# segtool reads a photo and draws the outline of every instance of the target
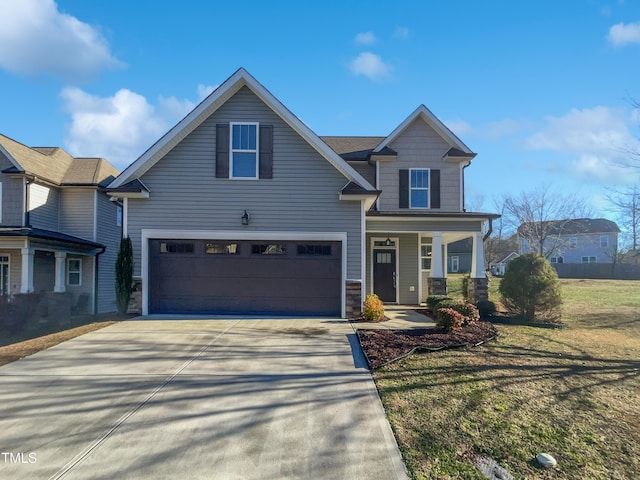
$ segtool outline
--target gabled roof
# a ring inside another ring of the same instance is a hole
[[[0,133],[0,151],[12,162],[12,167],[5,169],[4,173],[24,174],[31,175],[58,185],[85,185],[90,186],[103,185],[118,175],[118,170],[106,160],[98,158],[74,158],[61,148],[57,147],[28,147]]]
[[[349,180],[361,186],[366,190],[375,190],[369,183],[331,148],[324,142],[305,124],[290,111],[250,74],[244,68],[240,68],[214,91],[193,110],[121,173],[119,177],[108,186],[112,188],[116,188],[140,177],[161,159],[167,153],[210,116],[241,88],[246,86],[279,116],[286,123]]]
[[[476,156],[451,130],[449,130],[425,105],[420,105],[417,109],[408,116],[397,128],[375,147],[374,153],[380,152],[403,133],[402,132],[418,118],[422,119],[436,131],[448,144],[467,156]]]
[[[518,228],[518,233],[541,224],[548,228],[547,233],[551,235],[570,235],[594,233],[619,233],[620,230],[616,223],[607,219],[601,218],[592,219],[588,218],[581,218],[579,219],[573,219],[555,220],[543,222],[530,222],[521,224]]]

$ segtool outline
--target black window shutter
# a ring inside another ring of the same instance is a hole
[[[440,169],[431,169],[430,172],[431,179],[430,180],[430,208],[440,208]]]
[[[273,178],[273,125],[260,125],[259,138],[259,178],[264,179],[269,179]]]
[[[409,208],[409,170],[405,169],[399,171],[399,208]]]
[[[216,178],[229,178],[229,124],[216,124]]]

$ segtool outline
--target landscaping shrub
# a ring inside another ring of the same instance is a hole
[[[126,315],[132,292],[133,260],[132,243],[129,237],[126,237],[121,240],[119,250],[117,256],[115,268],[116,280],[115,284],[116,296],[116,301],[118,313],[122,316]]]
[[[376,294],[371,294],[366,296],[363,306],[362,316],[369,321],[376,321],[380,320],[384,318],[384,308],[383,303]]]
[[[479,312],[480,318],[484,319],[488,318],[492,316],[496,313],[497,309],[495,303],[489,300],[480,300],[476,302],[476,306]]]
[[[512,260],[507,264],[506,271],[499,288],[502,298],[502,302],[509,311],[529,321],[538,320],[545,321],[554,321],[559,319],[561,302],[560,283],[556,272],[545,258],[535,253],[527,253]]]
[[[466,303],[453,300],[446,300],[437,304],[436,323],[438,327],[449,331],[473,324],[479,321],[480,318],[478,310],[473,304]],[[458,315],[454,315],[450,312],[454,312]]]
[[[448,332],[455,330],[459,330],[462,326],[464,322],[465,318],[461,313],[452,308],[440,308],[437,310],[436,321],[436,325],[441,328]]]
[[[451,297],[450,297],[446,295],[431,295],[426,298],[426,305],[427,307],[430,311],[435,313],[437,309],[437,304],[442,301],[445,300],[451,300]]]

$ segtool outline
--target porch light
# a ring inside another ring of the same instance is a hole
[[[244,213],[241,218],[241,224],[245,226],[249,224],[249,215],[245,209],[244,212]]]
[[[392,246],[392,241],[389,236],[388,236],[386,240],[385,241],[385,246],[390,247],[388,246]]]

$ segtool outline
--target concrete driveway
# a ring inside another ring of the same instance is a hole
[[[172,478],[195,479],[387,479],[406,478],[405,470],[372,380],[360,357],[352,354],[353,330],[347,322],[337,319],[182,319],[143,319],[124,322],[75,339],[0,368],[0,478],[23,479],[149,479]]]

